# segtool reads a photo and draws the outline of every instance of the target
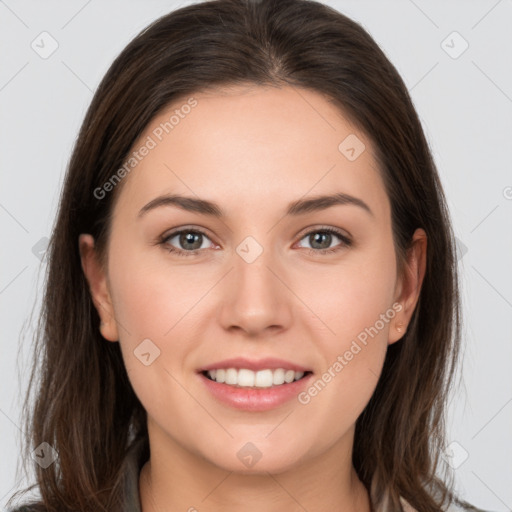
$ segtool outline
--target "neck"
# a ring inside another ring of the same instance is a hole
[[[371,512],[368,492],[358,477],[351,461],[353,430],[335,446],[323,453],[294,465],[290,469],[277,473],[263,471],[249,474],[222,469],[197,454],[190,452],[159,430],[151,429],[148,424],[151,457],[141,470],[139,484],[142,512],[170,512],[180,510],[191,512],[206,510],[210,512],[233,512],[241,510],[245,512],[281,512],[285,510],[292,512],[303,512],[307,510],[342,510],[346,512]]]

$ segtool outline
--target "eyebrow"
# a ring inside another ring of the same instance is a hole
[[[326,209],[338,205],[351,205],[359,207],[374,217],[373,212],[367,204],[360,199],[345,193],[336,193],[331,195],[321,195],[306,199],[301,199],[291,202],[288,206],[286,212],[286,216],[296,216]],[[214,202],[202,199],[175,194],[170,194],[157,197],[142,207],[138,214],[138,218],[142,217],[148,212],[156,208],[166,206],[173,206],[178,207],[186,211],[193,212],[218,218],[223,218],[224,214],[219,206]]]

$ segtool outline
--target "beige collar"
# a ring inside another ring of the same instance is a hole
[[[415,508],[414,508],[402,497],[400,497],[400,499],[402,506],[404,512],[417,512]]]

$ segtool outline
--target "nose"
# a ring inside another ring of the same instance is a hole
[[[233,256],[234,267],[227,277],[222,298],[222,304],[220,312],[220,321],[224,329],[231,331],[241,331],[251,337],[263,336],[285,330],[290,326],[292,315],[292,294],[286,285],[286,276],[277,261],[272,258],[271,251],[265,250],[256,260],[249,263],[236,253]]]

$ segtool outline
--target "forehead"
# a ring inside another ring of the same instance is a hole
[[[374,204],[378,214],[386,214],[386,196],[371,144],[366,135],[355,128],[339,109],[317,92],[289,86],[280,88],[255,86],[245,86],[194,94],[175,102],[153,119],[131,150],[140,152],[137,163],[126,178],[118,207],[139,210],[146,202],[163,193],[181,193],[199,196],[225,205],[228,211],[231,203],[258,210],[271,208],[273,204],[287,203],[302,196],[338,191],[362,197]],[[151,149],[142,152],[144,145]]]

